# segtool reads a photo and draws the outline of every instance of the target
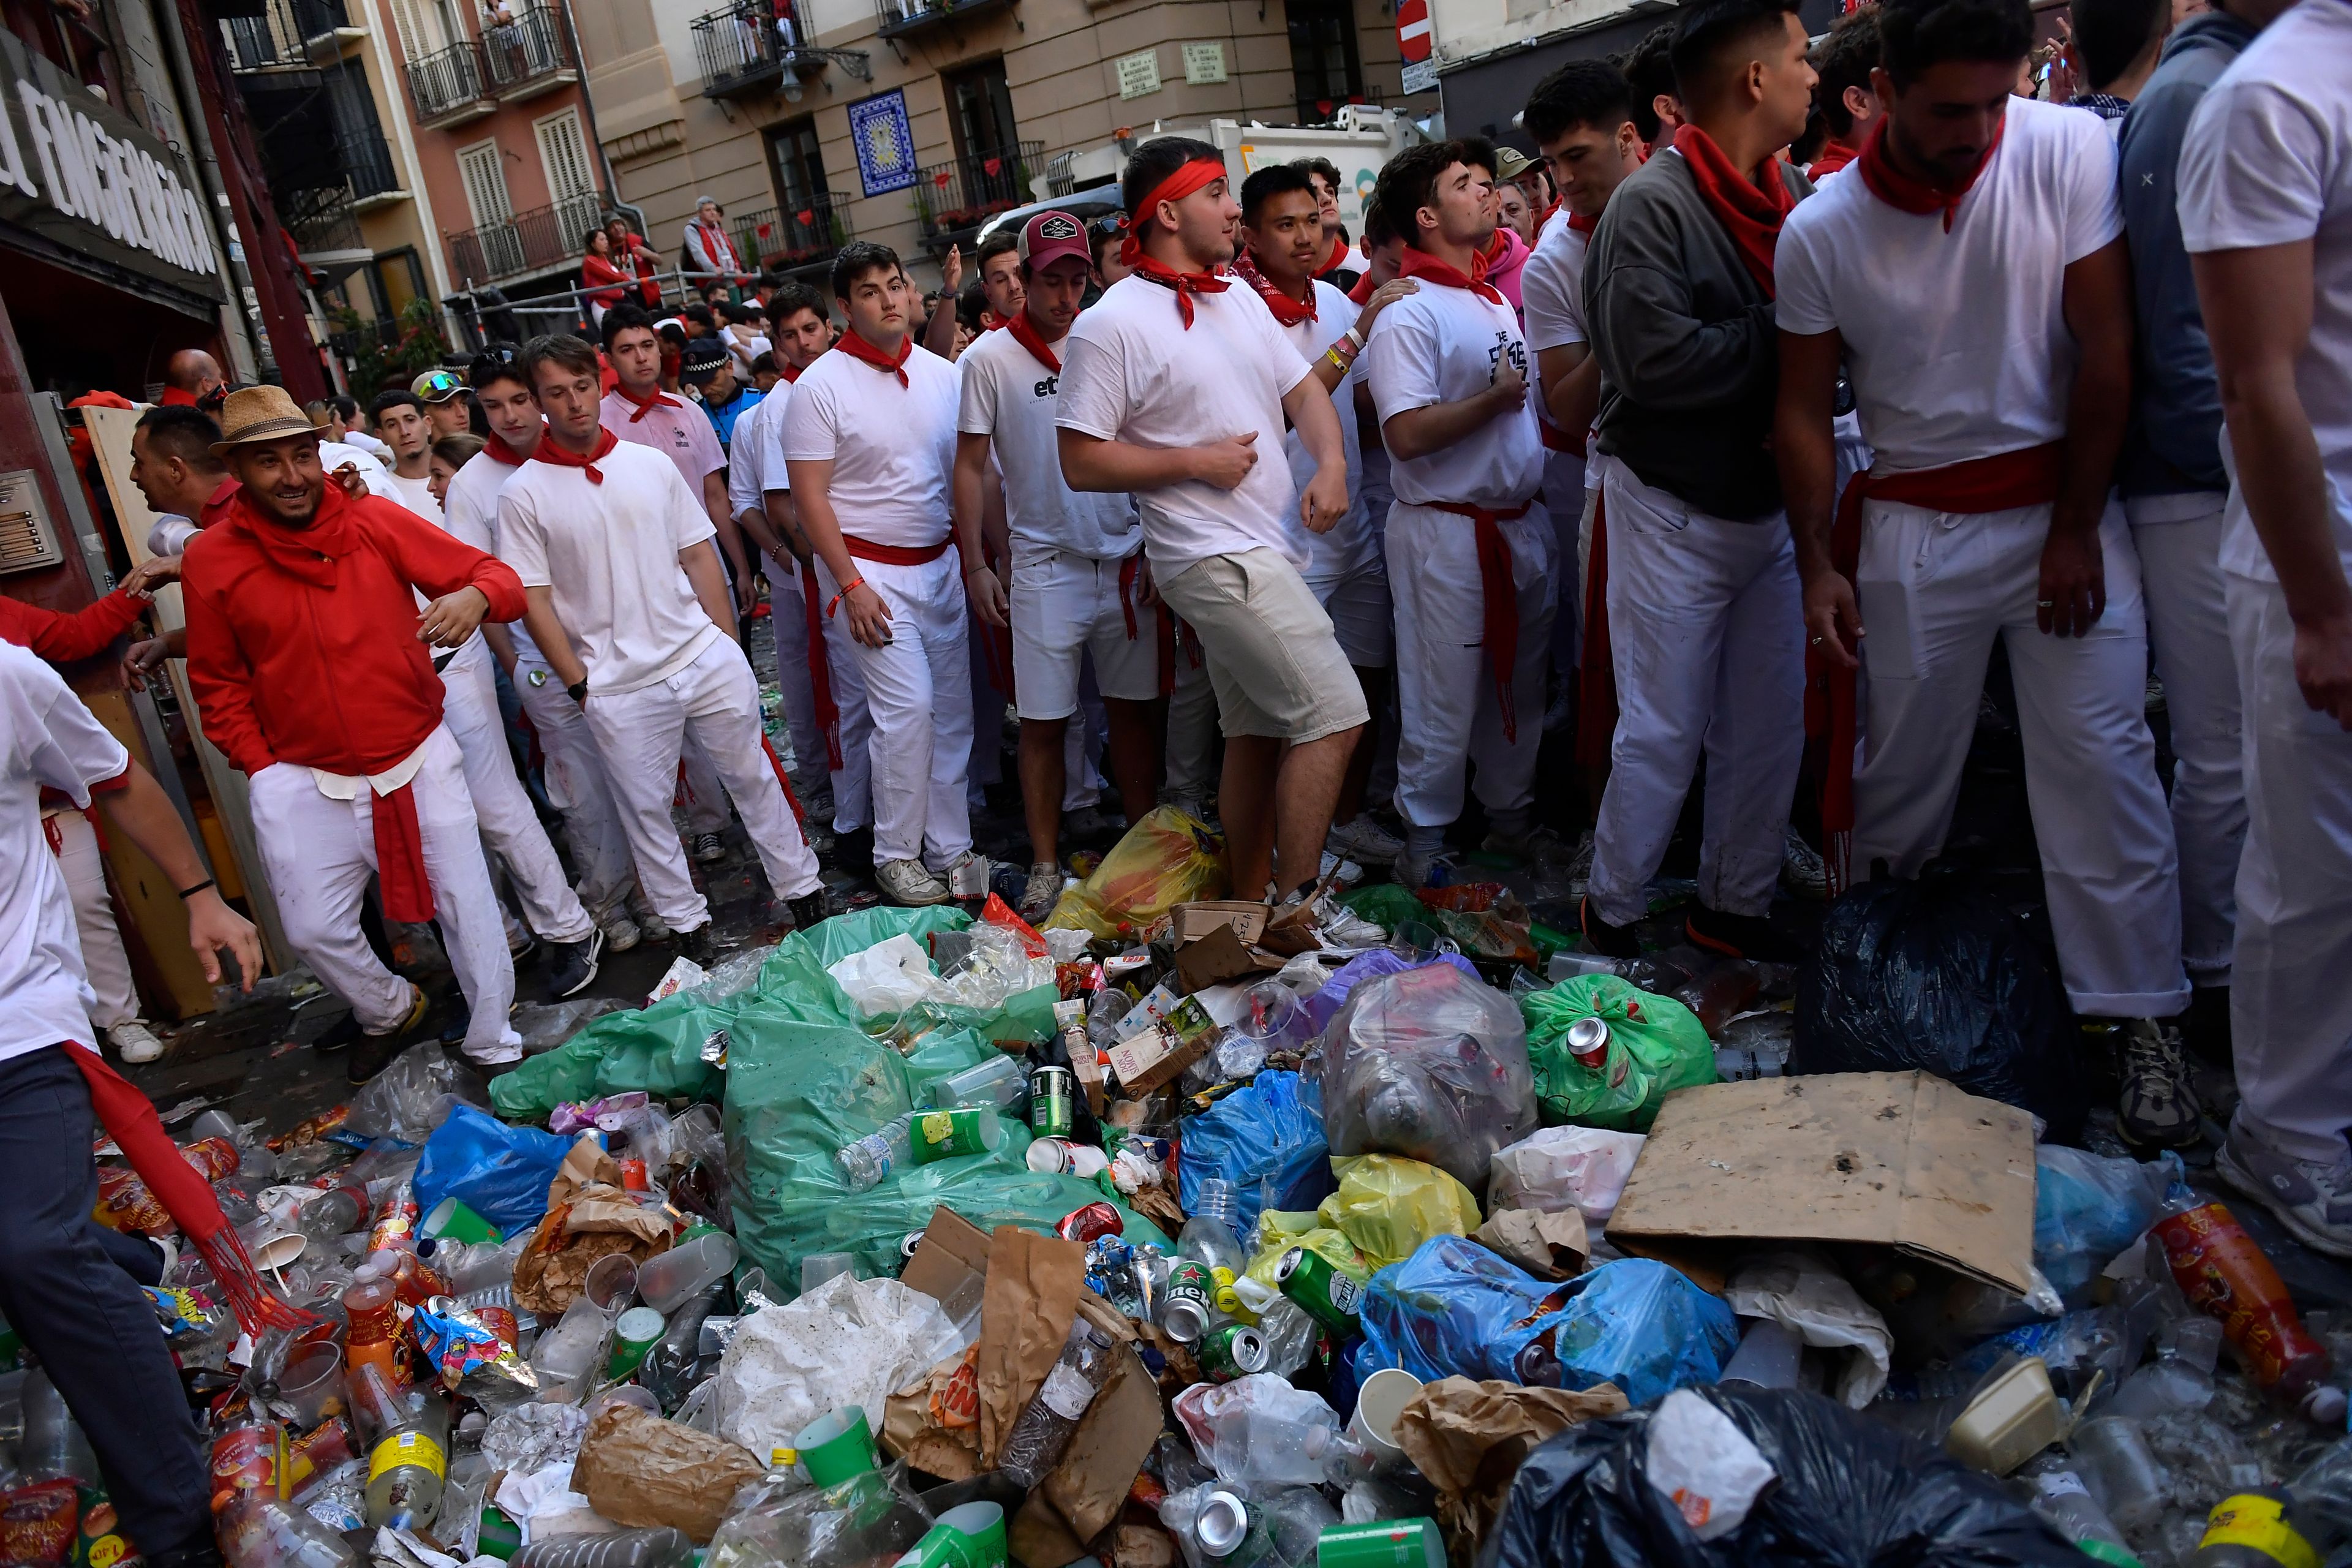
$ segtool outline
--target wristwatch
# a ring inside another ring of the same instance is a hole
[[[587,680],[583,679],[568,686],[566,689],[569,696],[575,703],[583,703],[590,689]]]

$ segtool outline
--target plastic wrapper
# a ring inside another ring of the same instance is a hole
[[[1579,1126],[1544,1128],[1496,1154],[1487,1193],[1488,1210],[1517,1209],[1559,1212],[1572,1208],[1580,1212],[1595,1235],[1606,1225],[1644,1143],[1646,1135]]]
[[[1825,916],[1816,953],[1800,971],[1794,1041],[1786,1068],[1790,1074],[1925,1069],[1972,1093],[2016,1105],[2042,1118],[2053,1142],[2074,1142],[2087,1105],[2074,1066],[2082,1051],[2071,1012],[2045,950],[1996,896],[1952,868],[1932,868],[1916,881],[1885,880],[1864,883],[1841,896]]]
[[[1607,1129],[1646,1131],[1669,1091],[1716,1081],[1714,1047],[1695,1014],[1671,997],[1650,994],[1612,974],[1577,975],[1527,998],[1521,1006],[1543,1120],[1549,1124],[1570,1122]],[[1572,1025],[1585,1017],[1598,1017],[1608,1028],[1606,1055],[1599,1068],[1586,1067],[1571,1054],[1565,1037]]]
[[[445,1198],[457,1198],[500,1230],[510,1233],[534,1226],[546,1211],[548,1187],[569,1149],[568,1140],[530,1127],[509,1125],[469,1105],[458,1104],[425,1141],[413,1183],[420,1210],[428,1215]]]
[[[478,1079],[450,1058],[440,1044],[429,1042],[403,1052],[385,1069],[354,1093],[342,1133],[370,1140],[391,1138],[410,1145],[420,1144],[446,1119],[454,1103],[485,1104]]]
[[[961,1352],[968,1339],[939,1302],[890,1279],[861,1279],[844,1274],[788,1305],[766,1307],[740,1323],[719,1363],[717,1434],[759,1455],[791,1443],[803,1427],[845,1405],[858,1405],[877,1423],[892,1391]]]
[[[1851,1284],[1825,1261],[1809,1253],[1792,1251],[1752,1258],[1742,1264],[1727,1283],[1723,1299],[1741,1317],[1773,1321],[1793,1331],[1803,1343],[1835,1353],[1839,1366],[1832,1393],[1850,1408],[1859,1409],[1869,1404],[1887,1382],[1894,1340],[1882,1316],[1860,1298]]]
[[[2184,1173],[2179,1155],[2168,1151],[2147,1164],[2129,1158],[2106,1158],[2065,1145],[2043,1143],[2036,1148],[2034,1263],[2070,1308],[2088,1304],[2093,1281],[2109,1261],[2143,1234],[2158,1216],[2168,1187]]]
[[[558,1463],[570,1463],[576,1454],[588,1420],[584,1411],[575,1405],[537,1403],[520,1405],[495,1415],[485,1428],[479,1452],[499,1470],[530,1473]]]
[[[903,932],[829,964],[826,973],[856,1005],[862,1018],[894,1016],[921,1002],[945,995],[923,946]]]
[[[524,1004],[515,1010],[509,1022],[521,1037],[524,1051],[530,1055],[541,1054],[561,1046],[587,1023],[608,1013],[624,1010],[629,1004],[612,997],[585,997],[551,1004]]]
[[[1411,960],[1386,948],[1377,948],[1356,956],[1335,971],[1330,971],[1318,988],[1303,999],[1302,1011],[1305,1016],[1302,1026],[1320,1036],[1357,986],[1376,978],[1437,963],[1448,964],[1473,979],[1479,978],[1470,961],[1453,954],[1420,961]],[[1391,884],[1381,884],[1372,891],[1404,892]]]
[[[1536,1120],[1526,1036],[1517,1011],[1504,995],[1450,964],[1438,962],[1358,984],[1326,1032],[1318,1067],[1327,1141],[1335,1155],[1391,1152],[1439,1165],[1475,1193],[1485,1190],[1493,1154],[1534,1130]]]
[[[1331,1160],[1338,1187],[1316,1211],[1320,1224],[1342,1234],[1375,1269],[1410,1257],[1433,1237],[1467,1235],[1480,1225],[1476,1200],[1456,1179],[1439,1168],[1399,1156],[1374,1154]]]
[[[1220,1100],[1205,1113],[1185,1121],[1179,1172],[1180,1198],[1188,1214],[1196,1205],[1202,1178],[1223,1179],[1232,1184],[1237,1199],[1236,1231],[1247,1236],[1269,1191],[1274,1206],[1286,1210],[1310,1209],[1331,1190],[1328,1153],[1313,1085],[1292,1071],[1262,1071],[1251,1084]]]
[[[1494,1568],[1610,1568],[1636,1563],[1658,1568],[1811,1568],[1822,1564],[1904,1564],[1907,1568],[2078,1568],[2085,1561],[2073,1545],[1997,1484],[1935,1449],[1813,1394],[1734,1386],[1696,1389],[1687,1394],[1723,1414],[1776,1477],[1748,1501],[1736,1529],[1702,1541],[1690,1517],[1688,1488],[1678,1499],[1659,1472],[1722,1456],[1720,1441],[1696,1454],[1685,1447],[1653,1447],[1651,1430],[1660,1413],[1643,1408],[1571,1427],[1533,1450],[1519,1470],[1483,1557]]]
[[[1664,1263],[1622,1258],[1557,1285],[1538,1281],[1484,1247],[1461,1237],[1442,1237],[1425,1243],[1410,1259],[1376,1274],[1359,1308],[1365,1336],[1353,1360],[1359,1380],[1382,1366],[1400,1366],[1428,1382],[1454,1375],[1574,1391],[1611,1382],[1636,1405],[1650,1404],[1673,1388],[1715,1382],[1738,1342],[1737,1319],[1725,1304]]]
[[[475,1312],[447,1296],[436,1296],[421,1308],[400,1307],[400,1315],[445,1392],[455,1393],[470,1379],[474,1390],[486,1394],[502,1393],[509,1396],[537,1394],[539,1383],[532,1370],[521,1362],[514,1349]]]
[[[764,1467],[743,1448],[625,1404],[612,1404],[591,1419],[573,1468],[572,1488],[589,1499],[598,1514],[627,1528],[676,1528],[698,1542],[709,1542],[739,1489],[760,1479]]]
[[[1045,929],[1082,929],[1107,940],[1139,933],[1166,916],[1176,904],[1224,897],[1230,881],[1223,839],[1206,826],[1174,806],[1157,806],[1137,821],[1083,882],[1064,891]]]
[[[771,1477],[742,1489],[711,1540],[703,1568],[859,1568],[867,1563],[888,1563],[914,1546],[930,1527],[934,1517],[908,1486],[904,1463],[895,1463],[829,1487],[816,1488]]]

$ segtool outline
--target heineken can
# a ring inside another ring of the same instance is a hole
[[[1318,1542],[1315,1568],[1445,1568],[1445,1552],[1437,1525],[1429,1517],[1328,1525],[1321,1529]]]
[[[1282,1257],[1276,1269],[1276,1284],[1281,1292],[1332,1333],[1335,1342],[1358,1331],[1362,1287],[1318,1252],[1302,1247],[1292,1248]]]
[[[1263,1336],[1255,1330],[1238,1323],[1228,1323],[1207,1335],[1201,1342],[1195,1353],[1204,1373],[1212,1382],[1223,1383],[1265,1370],[1268,1360],[1268,1350]]]
[[[1210,1318],[1214,1283],[1209,1266],[1192,1259],[1180,1258],[1171,1261],[1166,1289],[1166,1305],[1160,1326],[1178,1342],[1190,1343],[1199,1339],[1205,1331]]]
[[[1073,1131],[1074,1078],[1070,1068],[1043,1065],[1033,1070],[1030,1079],[1030,1123],[1034,1133],[1049,1136],[1066,1136]]]
[[[898,1248],[902,1262],[910,1261],[924,1238],[925,1232],[921,1230],[908,1232],[900,1241]]]

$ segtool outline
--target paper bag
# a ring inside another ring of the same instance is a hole
[[[517,1261],[512,1282],[516,1302],[543,1319],[558,1318],[578,1296],[588,1269],[599,1258],[620,1251],[640,1263],[670,1245],[670,1224],[662,1213],[636,1204],[621,1187],[595,1182],[573,1184],[568,1188],[572,1200],[551,1208]],[[551,1191],[563,1188],[577,1149],[551,1185]]]
[[[629,1405],[612,1405],[600,1413],[587,1426],[573,1470],[572,1489],[585,1495],[599,1515],[628,1528],[676,1527],[698,1544],[708,1544],[741,1485],[761,1479],[764,1469],[748,1450],[680,1423],[667,1421]]]
[[[1497,1381],[1478,1382],[1450,1376],[1425,1385],[1400,1412],[1394,1427],[1397,1443],[1438,1492],[1438,1521],[1445,1535],[1449,1562],[1473,1563],[1481,1541],[1497,1515],[1524,1458],[1533,1448],[1568,1426],[1624,1411],[1628,1403],[1614,1384],[1604,1383],[1581,1392],[1528,1387]]]
[[[1001,1226],[992,1237],[977,1360],[980,1455],[984,1468],[994,1468],[1003,1440],[1059,1357],[1085,1286],[1085,1249],[1077,1243]]]
[[[1157,1384],[1129,1343],[1120,1347],[1112,1376],[1088,1407],[1058,1465],[1034,1491],[1009,1525],[1008,1540],[1013,1560],[1030,1563],[1071,1563],[1087,1554],[1089,1544],[1116,1521],[1166,1421]],[[1079,1308],[1095,1325],[1127,1339],[1134,1327],[1089,1291]]]
[[[592,1136],[575,1140],[550,1184],[548,1198],[551,1210],[568,1202],[581,1188],[600,1184],[621,1189],[625,1182],[619,1164]]]
[[[886,1452],[907,1460],[910,1467],[949,1481],[968,1480],[981,1474],[977,1366],[978,1342],[958,1355],[938,1364],[916,1383],[893,1392],[887,1402],[880,1440]]]
[[[1580,1276],[1587,1267],[1588,1248],[1585,1223],[1580,1211],[1549,1213],[1528,1210],[1501,1210],[1473,1233],[1472,1238],[1540,1279],[1563,1280]]]

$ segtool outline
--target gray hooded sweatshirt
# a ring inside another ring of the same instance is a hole
[[[2187,127],[2207,90],[2257,35],[2254,26],[2217,11],[2195,16],[2179,26],[2166,45],[2158,68],[2124,118],[2119,139],[2121,197],[2134,275],[2137,335],[2133,419],[2121,466],[2120,488],[2126,497],[2227,489],[2217,446],[2222,417],[2217,382],[2176,208],[2176,174]]]

